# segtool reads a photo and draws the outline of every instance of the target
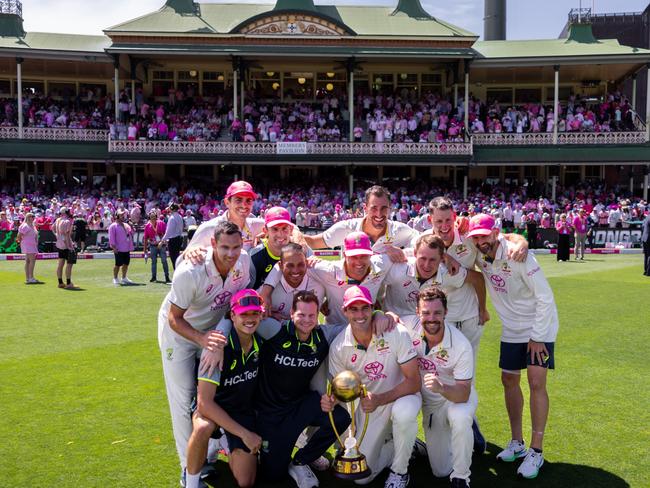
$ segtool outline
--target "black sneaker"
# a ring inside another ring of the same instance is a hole
[[[473,453],[479,455],[483,454],[486,450],[487,444],[486,446],[486,441],[484,437],[481,432],[475,419],[472,424],[472,429],[474,438]]]
[[[149,281],[151,283],[153,283],[157,281],[156,277],[152,277]]]
[[[170,284],[172,282],[168,276],[166,277],[165,278],[165,282],[163,283],[167,284]]]
[[[469,484],[466,480],[459,478],[454,478],[452,479],[451,480],[451,488],[469,488]]]

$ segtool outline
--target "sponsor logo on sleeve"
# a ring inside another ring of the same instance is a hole
[[[532,276],[538,272],[539,272],[541,268],[538,266],[536,267],[528,272],[527,271],[527,276],[531,277]]]

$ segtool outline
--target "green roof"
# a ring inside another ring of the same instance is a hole
[[[247,19],[266,13],[273,13],[274,5],[234,3],[225,4],[199,4],[199,16],[180,14],[174,9],[166,5],[157,11],[106,29],[107,33],[142,33],[197,34],[206,33],[227,34]],[[464,37],[477,38],[476,34],[431,17],[425,18],[415,18],[404,12],[388,7],[360,6],[336,6],[318,5],[313,8],[326,18],[334,19],[347,26],[358,35],[367,36],[379,36]],[[297,4],[297,1],[285,1],[283,5]]]
[[[26,33],[24,37],[0,37],[0,49],[25,49],[72,52],[89,53],[98,53],[105,54],[104,50],[111,45],[110,37],[102,36],[98,36],[67,34],[50,33],[31,32]]]

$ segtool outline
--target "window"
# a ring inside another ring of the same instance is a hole
[[[496,101],[503,104],[512,104],[512,88],[487,88],[487,99],[488,105]]]
[[[202,75],[203,96],[209,97],[213,97],[224,94],[225,84],[225,74],[222,72],[203,72]]]
[[[24,80],[22,84],[23,93],[27,95],[44,95],[44,82],[40,81],[34,81]]]
[[[378,92],[383,93],[392,93],[394,86],[394,73],[373,73],[371,81],[372,81],[372,88]]]
[[[56,98],[68,98],[76,96],[76,85],[73,83],[50,82],[48,86],[49,91],[49,95]]]
[[[11,92],[11,81],[9,80],[0,80],[0,96],[8,96]]]
[[[105,84],[87,83],[81,83],[79,86],[79,92],[83,100],[88,100],[90,96],[91,100],[98,100],[107,93]],[[92,96],[89,95],[92,91]]]
[[[308,72],[286,72],[284,75],[284,96],[295,99],[313,99],[313,85],[314,73]]]
[[[591,179],[600,180],[601,178],[601,166],[597,165],[587,165],[585,168],[585,178],[587,179]]]
[[[519,104],[524,103],[540,103],[542,98],[542,92],[541,88],[515,88],[515,103]]]
[[[168,95],[170,89],[174,88],[174,76],[172,71],[153,71],[152,82],[152,89],[154,97],[163,97]]]

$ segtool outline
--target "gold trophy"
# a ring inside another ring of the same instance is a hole
[[[334,476],[343,479],[353,480],[365,478],[371,474],[371,470],[368,468],[365,456],[359,452],[359,447],[363,440],[368,426],[369,414],[365,413],[365,420],[363,430],[358,441],[354,438],[357,429],[355,423],[355,400],[367,394],[366,386],[361,383],[361,379],[357,373],[348,370],[338,373],[327,386],[327,394],[332,395],[342,403],[349,403],[349,408],[351,419],[351,424],[348,430],[348,435],[343,442],[335,425],[332,412],[329,413],[330,421],[339,443],[342,448],[335,457],[332,467]]]

